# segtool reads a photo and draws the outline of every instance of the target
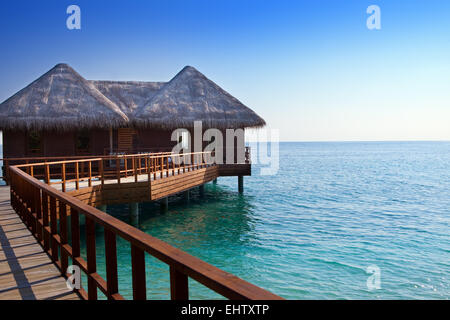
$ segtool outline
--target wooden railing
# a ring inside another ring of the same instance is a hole
[[[162,153],[166,152],[170,153],[172,151],[173,147],[169,146],[164,146],[166,147],[152,147],[146,148],[140,147],[134,148],[136,147],[126,148],[115,148],[111,149],[108,147],[103,149],[103,155],[109,155],[126,154],[130,154],[157,153]]]
[[[73,178],[68,179],[74,181],[78,178],[82,180],[90,180],[101,177],[100,167],[104,168],[104,178],[110,179],[115,177],[120,184],[120,177],[127,177],[138,174],[148,174],[149,172],[156,176],[156,174],[163,176],[170,169],[175,169],[190,170],[198,166],[210,165],[214,152],[202,152],[174,154],[170,152],[154,152],[152,153],[124,154],[100,156],[72,156],[50,157],[5,158],[0,158],[0,162],[3,162],[2,171],[3,175],[0,179],[9,182],[8,174],[10,166],[14,165],[21,168],[34,177],[48,181],[52,179],[59,179],[64,180],[64,176]],[[250,148],[245,146],[245,163],[250,163]],[[42,170],[34,170],[39,167]],[[44,166],[48,167],[46,172]],[[78,162],[78,168],[75,167]]]
[[[91,187],[93,181],[99,181],[102,185],[108,180],[115,180],[119,185],[123,180],[134,176],[134,182],[138,181],[140,176],[147,175],[147,180],[149,181],[184,173],[214,165],[214,161],[211,152],[197,152],[195,153],[176,154],[168,153],[106,156],[97,158],[72,160],[23,164],[14,166],[26,172],[31,176],[42,180],[49,185],[61,185],[61,190],[65,193],[68,182],[74,184],[76,190],[80,190],[80,183],[87,181],[87,185]]]
[[[229,299],[281,299],[280,297],[221,270],[135,228],[48,185],[15,166],[10,167],[11,205],[21,218],[61,271],[62,276],[68,277],[67,270],[70,257],[74,265],[78,266],[87,277],[87,289],[83,286],[77,291],[83,299],[97,300],[97,288],[109,299],[116,300],[124,299],[118,288],[117,251],[116,246],[117,236],[125,239],[131,247],[131,270],[133,299],[146,299],[146,277],[145,254],[149,254],[167,264],[170,269],[170,298],[184,300],[189,298],[188,278],[191,278]],[[97,225],[104,229],[106,274],[106,281],[97,273],[95,229]],[[85,217],[87,260],[80,256],[80,215]],[[161,155],[153,159],[161,159],[149,167],[153,171],[156,167],[170,169],[163,164],[167,156]],[[98,161],[102,162],[107,160],[90,159],[92,160],[78,160],[74,163],[90,163],[90,161]],[[68,221],[70,217],[70,241],[69,245]],[[46,172],[47,180],[50,173],[48,168]],[[178,163],[178,171],[182,168]]]
[[[87,155],[85,156],[53,156],[45,157],[41,156],[33,157],[20,157],[0,158],[0,162],[2,163],[2,176],[0,176],[0,179],[8,183],[8,175],[9,167],[15,165],[25,165],[25,167],[31,164],[38,164],[43,163],[60,161],[77,160],[97,158],[111,159],[111,156],[97,156]],[[170,152],[166,152],[167,155]],[[162,152],[157,154],[163,154]]]
[[[81,159],[93,158],[93,156],[64,156],[44,157],[38,156],[36,157],[20,157],[0,158],[2,175],[0,175],[0,179],[8,183],[8,177],[9,167],[13,165],[26,164],[45,162],[56,161],[62,160],[61,161]]]

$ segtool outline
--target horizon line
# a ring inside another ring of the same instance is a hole
[[[436,140],[288,140],[278,141],[281,143],[293,143],[297,142],[306,143],[318,143],[316,142],[331,143],[335,142],[344,143],[358,143],[365,142],[363,143],[374,142],[426,142],[450,142],[450,139],[438,139],[440,140],[434,139]],[[266,141],[269,142],[274,142],[272,141]]]
[[[394,143],[417,142],[450,142],[450,140],[443,139],[441,140],[289,140],[277,141],[280,143],[373,143],[386,142]],[[275,141],[257,141],[260,142],[277,142]],[[246,143],[254,143],[254,141],[246,141]],[[1,142],[0,140],[0,145],[3,146],[2,140]]]

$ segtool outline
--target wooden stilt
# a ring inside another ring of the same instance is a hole
[[[238,176],[238,189],[239,193],[243,193],[244,187],[244,181],[243,176]]]

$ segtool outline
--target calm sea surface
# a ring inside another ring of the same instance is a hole
[[[245,179],[245,190],[243,196],[237,193],[237,178],[219,178],[217,185],[207,184],[203,200],[195,189],[188,204],[181,198],[171,198],[168,212],[161,212],[158,204],[141,204],[139,222],[130,218],[127,205],[108,207],[108,212],[118,218],[201,259],[288,299],[448,299],[450,295],[450,142],[371,142],[367,143],[280,143],[280,171],[274,176],[260,176],[258,166],[253,166],[254,175]],[[147,285],[149,298],[169,299],[168,266],[147,256]],[[127,297],[131,297],[130,249],[126,241],[118,240],[119,291]],[[190,298],[221,298],[190,279]],[[368,290],[367,283],[369,265],[380,269],[380,289]],[[99,265],[104,261],[104,246],[102,230],[98,229],[97,254]],[[105,276],[105,269],[100,267],[100,274]]]

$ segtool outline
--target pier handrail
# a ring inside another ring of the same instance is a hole
[[[161,168],[166,168],[174,162],[176,168],[180,167],[179,163],[183,164],[183,170],[189,170],[199,164],[211,164],[210,157],[214,155],[214,152],[199,152],[181,153],[177,154],[170,152],[157,152],[155,153],[146,153],[124,154],[93,156],[63,156],[41,157],[7,158],[0,158],[0,162],[3,162],[3,176],[0,176],[0,179],[8,183],[8,173],[10,165],[14,165],[17,167],[24,168],[28,173],[33,172],[34,167],[39,166],[63,164],[63,163],[70,164],[77,162],[80,164],[94,160],[98,161],[102,160],[105,161],[114,162],[114,167],[121,166],[119,174],[127,177],[134,174],[134,166],[137,166],[137,172],[140,174],[149,172],[153,167],[152,175],[156,172],[161,173]],[[245,146],[245,156],[244,154],[245,163],[250,163],[250,148]],[[46,178],[42,173],[41,178]],[[186,158],[190,155],[190,159]],[[53,175],[50,172],[50,177]]]
[[[30,230],[61,271],[62,275],[66,277],[71,276],[67,272],[69,256],[87,277],[87,291],[82,287],[77,291],[84,299],[97,300],[97,288],[112,300],[120,300],[124,297],[119,293],[118,282],[116,239],[118,235],[130,243],[131,250],[133,299],[141,300],[146,299],[146,289],[145,252],[170,266],[170,299],[183,300],[189,299],[188,279],[189,277],[227,298],[232,299],[248,299],[269,300],[282,298],[213,266],[101,211],[84,203],[69,195],[57,190],[33,177],[20,168],[10,166],[11,204]],[[96,224],[104,228],[106,275],[106,281],[97,272],[95,234]],[[87,260],[80,256],[80,231],[79,220],[81,214],[85,216]],[[71,245],[68,240],[68,215],[70,211],[71,225]]]
[[[3,171],[2,169],[3,176],[0,176],[0,180],[8,181],[8,170],[11,165],[25,165],[25,166],[33,164],[36,165],[45,163],[50,162],[62,161],[79,160],[97,158],[107,159],[110,160],[114,159],[118,156],[124,156],[121,154],[117,155],[93,155],[71,156],[46,156],[24,157],[16,157],[0,158],[0,162],[3,162]],[[144,156],[149,155],[154,155],[171,154],[171,152],[153,152],[151,153],[147,153],[129,154],[129,156],[136,155],[140,155]]]
[[[148,175],[148,182],[153,178],[154,180],[196,170],[210,166],[215,164],[212,156],[214,152],[204,152],[182,153],[178,154],[165,152],[154,154],[140,154],[107,156],[94,158],[47,162],[21,164],[14,166],[24,171],[33,177],[43,179],[45,183],[49,185],[60,184],[63,192],[66,192],[66,184],[70,182],[75,183],[75,189],[79,190],[80,186],[80,182],[87,181],[89,187],[92,186],[92,182],[96,179],[100,180],[102,185],[108,180],[116,180],[118,184],[122,183],[122,178],[134,177],[134,182],[138,182],[140,175]]]

